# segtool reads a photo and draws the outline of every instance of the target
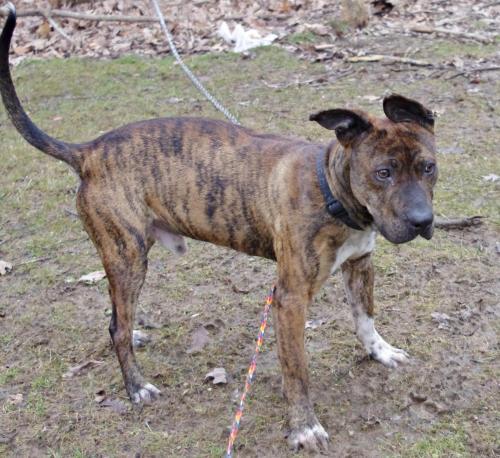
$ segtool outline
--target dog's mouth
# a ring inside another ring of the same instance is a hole
[[[406,243],[420,236],[428,240],[432,238],[434,230],[434,224],[433,222],[421,227],[416,227],[410,224],[401,224],[389,229],[385,224],[378,227],[382,236],[392,243],[397,244]]]

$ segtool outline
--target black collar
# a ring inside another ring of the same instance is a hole
[[[317,155],[316,168],[319,185],[325,201],[327,211],[335,218],[340,220],[349,227],[356,230],[363,230],[357,223],[352,220],[343,206],[333,195],[326,179],[325,171],[326,149],[322,149],[320,153]]]

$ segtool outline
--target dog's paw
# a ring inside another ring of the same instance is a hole
[[[408,353],[401,349],[396,348],[387,343],[385,340],[380,337],[376,342],[371,345],[368,351],[371,357],[376,360],[380,362],[386,366],[392,368],[396,368],[400,364],[404,364],[408,362],[410,357]]]
[[[149,383],[145,383],[143,386],[139,386],[138,389],[133,392],[130,397],[133,404],[139,405],[142,404],[150,404],[154,401],[161,395],[161,391],[153,385]]]
[[[305,450],[315,452],[326,451],[328,447],[328,442],[329,436],[319,422],[317,420],[312,424],[306,424],[292,429],[287,437],[288,443],[292,450],[297,451],[302,448]]]

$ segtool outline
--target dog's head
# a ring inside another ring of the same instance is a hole
[[[328,110],[311,115],[309,120],[314,120],[327,129],[335,130],[337,138],[344,148],[348,161],[350,186],[354,197],[371,214],[375,225],[386,239],[394,243],[403,243],[411,240],[420,235],[427,239],[432,238],[433,228],[433,213],[432,206],[433,190],[438,174],[436,162],[432,112],[419,103],[398,95],[392,95],[384,99],[383,108],[387,119],[374,118],[364,112],[339,109]],[[338,171],[330,170],[333,175]]]

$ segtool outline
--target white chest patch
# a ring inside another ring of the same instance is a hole
[[[353,258],[358,258],[374,250],[375,244],[376,232],[370,229],[363,231],[353,231],[351,235],[337,251],[335,262],[332,269],[332,275],[346,260]]]

